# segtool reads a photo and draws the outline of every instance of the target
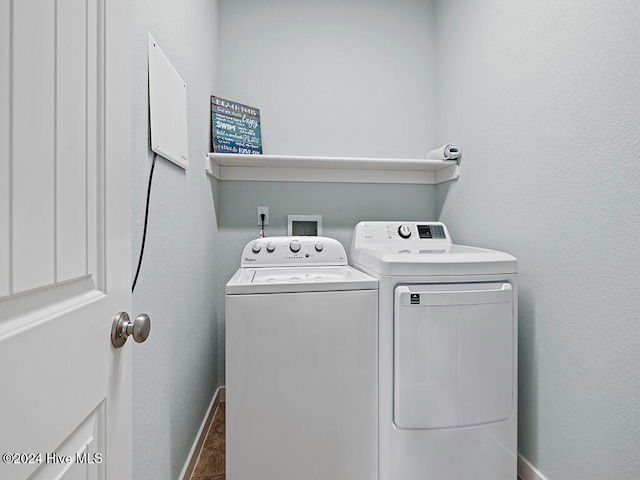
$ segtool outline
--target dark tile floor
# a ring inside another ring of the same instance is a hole
[[[218,406],[198,460],[193,474],[191,480],[225,480],[225,403],[221,402]]]

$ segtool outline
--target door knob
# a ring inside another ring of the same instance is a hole
[[[138,343],[144,342],[149,336],[151,324],[149,316],[145,314],[140,314],[131,322],[129,316],[126,312],[119,312],[113,319],[111,335],[111,340],[114,347],[119,348],[123,346],[129,336],[133,336],[133,339]]]

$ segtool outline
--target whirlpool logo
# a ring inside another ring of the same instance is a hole
[[[410,294],[410,303],[413,305],[419,305],[420,303],[420,294],[415,293],[411,293],[413,294]]]

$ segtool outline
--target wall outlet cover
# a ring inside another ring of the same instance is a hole
[[[269,225],[269,207],[267,206],[260,206],[258,207],[257,216],[257,223],[260,227],[262,224],[261,214],[263,214],[264,212],[265,217],[264,224],[265,226]]]

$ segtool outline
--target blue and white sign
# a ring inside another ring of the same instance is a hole
[[[212,123],[212,145],[214,153],[262,154],[260,115],[259,109],[235,102],[212,96],[211,101]]]

